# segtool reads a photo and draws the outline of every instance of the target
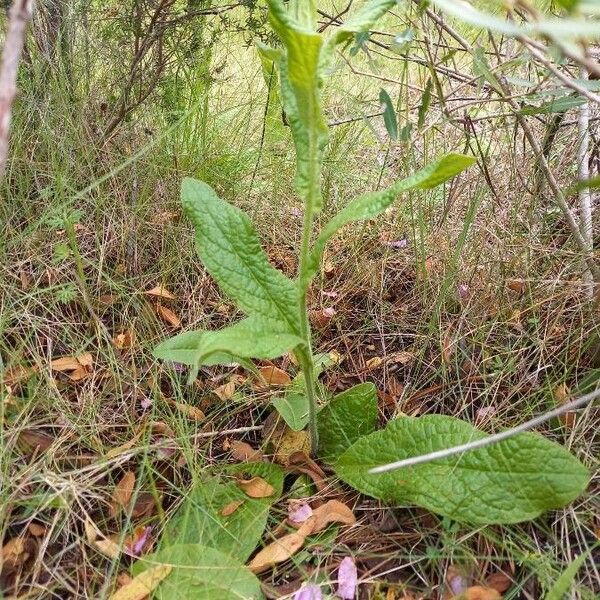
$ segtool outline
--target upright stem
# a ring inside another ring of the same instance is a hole
[[[311,331],[308,314],[307,299],[307,286],[305,276],[308,270],[308,262],[312,229],[314,220],[314,180],[305,207],[300,258],[299,272],[300,294],[299,303],[300,325],[301,335],[304,341],[304,346],[297,354],[305,381],[305,389],[308,402],[309,431],[310,435],[312,452],[316,452],[318,448],[317,407],[317,399],[311,337]],[[314,170],[313,177],[318,178],[316,170]],[[318,190],[318,180],[316,184]]]

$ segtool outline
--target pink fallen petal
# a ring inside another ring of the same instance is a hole
[[[396,249],[403,249],[407,247],[409,242],[405,239],[400,239],[398,240],[384,242],[385,245],[391,248]]]
[[[318,585],[310,584],[299,589],[294,595],[293,600],[322,600],[322,594],[321,589]]]
[[[450,578],[449,582],[449,586],[454,596],[459,596],[465,593],[468,587],[467,583],[465,581],[461,575],[455,575],[454,577]]]
[[[340,564],[338,571],[338,581],[337,596],[344,600],[352,600],[355,598],[358,582],[357,569],[354,560],[350,557],[345,557]]]
[[[131,555],[136,556],[140,556],[147,542],[152,531],[152,526],[146,526],[141,536],[134,543],[131,548]]]
[[[312,509],[306,502],[298,504],[296,503],[290,505],[288,511],[288,516],[290,521],[297,524],[305,522],[309,518],[311,517],[313,513]]]

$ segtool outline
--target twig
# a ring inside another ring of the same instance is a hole
[[[600,397],[600,389],[592,392],[532,419],[518,426],[482,439],[441,450],[376,467],[369,470],[371,474],[383,473],[402,468],[417,465],[452,456],[491,445],[507,439],[539,425],[549,420],[581,407]]]
[[[24,45],[27,26],[32,16],[34,0],[14,0],[8,15],[8,24],[0,68],[0,177],[4,174],[8,154],[10,125],[12,108],[17,91],[17,76],[20,60]]]

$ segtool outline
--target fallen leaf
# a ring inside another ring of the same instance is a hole
[[[84,530],[87,542],[93,544],[98,537],[99,533],[99,530],[90,518],[86,518],[84,524]]]
[[[28,527],[28,531],[35,537],[42,537],[46,532],[46,528],[43,526],[37,523],[33,522],[31,522]]]
[[[113,339],[113,344],[116,348],[120,350],[129,349],[133,346],[135,340],[135,336],[133,330],[128,329],[116,335]]]
[[[50,366],[51,370],[64,373],[73,381],[79,381],[87,377],[89,374],[94,361],[91,353],[84,353],[76,356],[68,356],[60,357],[51,361]]]
[[[110,597],[110,600],[143,600],[147,596],[172,572],[172,565],[158,565],[143,572],[134,578]]]
[[[274,386],[286,386],[291,384],[291,378],[288,373],[273,365],[271,366],[259,367],[260,379],[256,385],[263,390],[266,385],[267,387]]]
[[[130,502],[135,486],[136,477],[134,472],[130,471],[127,471],[116,485],[112,497],[112,502],[110,512],[113,517],[118,513],[120,509],[127,508]]]
[[[120,546],[113,541],[109,539],[96,539],[92,544],[100,553],[109,558],[113,560],[118,560],[121,555],[121,550]]]
[[[1,564],[3,573],[14,571],[24,564],[30,556],[27,546],[25,538],[21,537],[17,537],[9,540],[2,548],[0,552],[1,556],[0,564]]]
[[[295,431],[285,425],[282,433],[276,437],[275,436],[270,440],[274,447],[274,457],[277,462],[285,466],[289,465],[291,457],[298,453],[309,455],[311,448],[310,434],[306,431]]]
[[[388,362],[398,364],[405,365],[411,363],[416,358],[414,353],[407,351],[401,351],[394,353],[388,357]]]
[[[553,396],[555,401],[558,406],[564,405],[572,399],[570,388],[565,383],[559,385],[553,389]],[[574,426],[576,418],[576,412],[570,411],[559,417],[563,425],[568,428],[572,428]]]
[[[156,500],[153,494],[148,491],[140,491],[136,496],[135,502],[131,512],[131,517],[137,519],[149,516],[155,512],[157,508],[157,503],[160,504],[160,500]]]
[[[501,600],[502,597],[500,593],[494,589],[482,586],[472,586],[467,589],[461,597],[456,597],[456,600],[476,600]]]
[[[248,567],[255,574],[260,573],[275,565],[286,561],[303,547],[307,535],[312,532],[314,524],[314,518],[310,518],[296,531],[283,536],[265,547],[249,562]]]
[[[370,359],[366,362],[366,367],[370,370],[374,370],[380,367],[383,363],[383,359],[377,356]]]
[[[326,476],[323,470],[308,455],[305,451],[296,451],[289,456],[287,464],[295,471],[308,475],[314,483],[318,491],[324,491],[327,487]]]
[[[331,308],[326,308],[321,310],[319,309],[310,311],[309,317],[311,322],[316,329],[323,329],[327,327],[331,322],[336,313],[335,309]]]
[[[509,589],[513,585],[513,581],[511,577],[503,572],[499,571],[489,575],[486,579],[486,586],[495,590],[500,593],[503,593]]]
[[[145,294],[155,297],[165,299],[171,300],[175,300],[176,298],[171,292],[161,285],[158,285],[153,288],[145,292]]]
[[[230,381],[214,389],[213,393],[223,401],[228,400],[232,398],[235,392],[236,388],[236,383],[234,380],[230,380]]]
[[[206,416],[202,410],[196,407],[183,403],[172,401],[168,403],[174,407],[183,414],[193,420],[197,422],[201,422],[205,420]]]
[[[356,517],[350,508],[343,503],[337,500],[329,500],[329,501],[313,510],[313,515],[315,522],[313,530],[315,533],[324,530],[330,523],[340,523],[350,525],[356,523]]]
[[[50,448],[54,441],[54,438],[47,434],[33,429],[26,429],[19,432],[17,443],[19,447],[23,452],[32,453],[36,451],[40,451],[44,452]]]
[[[272,496],[275,491],[272,485],[260,477],[254,477],[249,480],[238,480],[237,485],[243,490],[245,494],[252,498],[264,498]]]
[[[179,317],[170,309],[160,304],[157,304],[156,307],[157,314],[168,324],[175,328],[181,328],[181,321]]]
[[[356,565],[354,561],[351,557],[347,556],[342,561],[338,569],[338,585],[336,595],[343,600],[353,600],[356,595],[358,584],[358,577]]]
[[[234,513],[238,508],[244,504],[245,500],[241,499],[237,500],[231,502],[224,507],[221,512],[221,516],[227,517]]]
[[[263,456],[262,452],[253,448],[251,445],[245,442],[235,440],[228,443],[227,450],[230,450],[232,456],[236,461],[243,462],[254,462],[262,460]]]
[[[507,287],[512,291],[518,294],[518,295],[522,295],[525,291],[526,286],[524,279],[508,279],[506,283]]]

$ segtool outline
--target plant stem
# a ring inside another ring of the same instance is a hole
[[[317,400],[311,338],[311,331],[308,314],[307,299],[308,284],[304,283],[306,274],[308,270],[308,261],[310,249],[311,234],[314,220],[313,203],[310,198],[305,205],[305,209],[300,257],[299,273],[300,295],[299,301],[300,329],[304,344],[303,349],[296,353],[305,379],[305,389],[308,402],[309,431],[310,435],[312,453],[316,452],[318,448],[317,407]]]

